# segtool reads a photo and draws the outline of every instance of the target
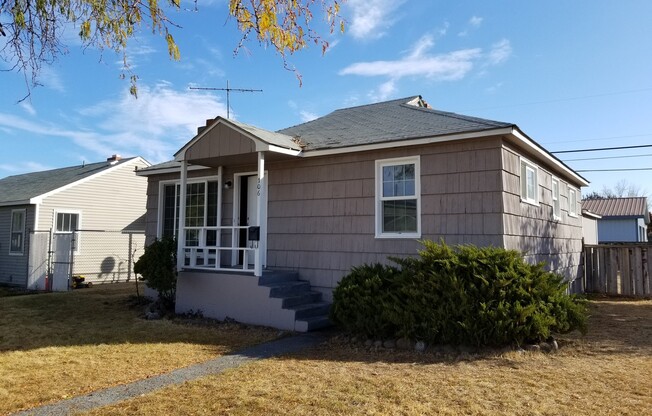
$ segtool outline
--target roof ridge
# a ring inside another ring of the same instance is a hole
[[[77,168],[82,168],[87,169],[92,166],[97,165],[101,165],[114,166],[116,164],[110,165],[108,161],[101,161],[99,162],[95,162],[61,167],[57,168],[41,170],[23,173],[14,175],[10,175],[0,179],[1,180],[11,178],[15,178],[23,176],[53,172],[72,169]],[[139,156],[132,157],[119,159],[118,164],[120,164],[132,160]]]
[[[435,108],[429,107],[423,107],[413,106],[406,104],[402,104],[403,107],[409,108],[415,110],[437,113],[437,114],[448,117],[462,120],[467,121],[472,121],[480,123],[491,126],[504,125],[508,125],[515,126],[515,124],[511,123],[494,120],[487,119],[473,116],[469,116],[452,112],[445,111],[439,110]]]
[[[327,117],[332,114],[359,108],[381,105],[382,104],[387,104],[397,102],[404,102],[401,104],[406,104],[410,101],[416,98],[420,98],[422,95],[414,95],[403,98],[378,102],[359,105],[354,106],[335,109],[328,113],[315,119],[285,127],[284,127],[274,132],[280,133],[281,131],[290,129],[299,126],[308,124],[313,122],[321,118]]]

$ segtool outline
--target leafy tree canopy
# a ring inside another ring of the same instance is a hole
[[[61,39],[63,28],[68,25],[76,27],[84,47],[92,47],[101,50],[110,49],[122,55],[124,64],[123,77],[129,75],[131,82],[131,93],[136,95],[137,76],[131,72],[128,65],[126,48],[130,38],[137,34],[143,25],[156,34],[160,34],[165,39],[170,59],[180,60],[180,52],[172,33],[173,29],[181,29],[169,17],[169,12],[181,9],[181,0],[0,0],[0,57],[10,64],[10,70],[17,70],[25,74],[28,87],[38,85],[38,75],[43,64],[48,64],[67,51]],[[344,23],[339,14],[341,0],[228,0],[228,14],[242,34],[239,44],[235,46],[235,54],[249,38],[254,37],[262,44],[276,50],[282,57],[284,65],[288,69],[286,56],[303,48],[311,41],[321,46],[324,52],[329,43],[310,27],[314,9],[322,8],[332,33],[335,29],[344,30]]]

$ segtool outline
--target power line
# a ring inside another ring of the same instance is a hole
[[[640,92],[647,91],[652,91],[652,87],[646,88],[632,90],[628,90],[604,93],[582,96],[561,98],[559,99],[546,100],[522,103],[518,104],[511,104],[499,106],[479,108],[474,109],[460,110],[463,111],[474,111],[494,109],[514,107],[542,104],[553,103],[586,99],[617,95],[627,94]]]
[[[652,133],[649,133],[645,134],[628,135],[622,136],[615,136],[596,138],[592,138],[573,140],[563,140],[550,142],[546,141],[547,145],[551,144],[564,143],[576,142],[593,141],[605,140],[614,139],[627,138],[652,136]]]
[[[570,159],[566,159],[564,160],[565,162],[578,161],[599,160],[612,159],[629,158],[644,157],[652,156],[652,154],[644,154],[640,155],[634,155],[616,156],[604,157],[586,158]]]
[[[556,154],[568,153],[587,152],[597,151],[616,150],[628,149],[641,148],[645,148],[652,147],[652,144],[648,145],[644,145],[626,146],[615,147],[601,148],[579,149],[571,150],[555,151],[549,153]]]
[[[648,168],[633,168],[611,169],[594,169],[578,170],[574,170],[579,173],[584,172],[608,172],[629,171],[647,171],[652,170],[652,166]]]

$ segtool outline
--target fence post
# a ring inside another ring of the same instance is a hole
[[[129,233],[128,236],[129,236],[128,245],[128,271],[127,281],[128,283],[131,279],[132,263],[132,254],[133,256],[132,249],[133,233]]]

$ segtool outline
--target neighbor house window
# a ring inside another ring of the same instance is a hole
[[[569,187],[569,191],[568,202],[569,203],[568,212],[570,216],[577,216],[577,190]]]
[[[553,217],[558,220],[561,216],[560,207],[560,193],[559,180],[553,177],[552,182],[552,197]]]
[[[521,188],[521,200],[528,203],[534,204],[538,204],[538,170],[537,166],[521,158],[521,174],[520,178]]]
[[[194,181],[186,184],[186,208],[185,227],[189,227],[186,231],[186,246],[201,246],[201,228],[218,226],[217,221],[218,190],[219,184],[217,180],[209,180],[205,181]],[[161,236],[168,237],[177,237],[180,202],[180,187],[179,183],[162,184],[161,227]],[[216,245],[217,230],[206,230],[204,244],[211,246]]]
[[[420,236],[420,157],[381,160],[376,161],[376,237],[414,238]]]
[[[56,215],[56,220],[55,229],[57,233],[70,233],[79,229],[79,213],[75,213],[57,212]]]
[[[12,210],[11,215],[10,245],[9,252],[11,254],[23,254],[24,250],[25,230],[25,216],[26,211],[23,209],[19,210]]]

